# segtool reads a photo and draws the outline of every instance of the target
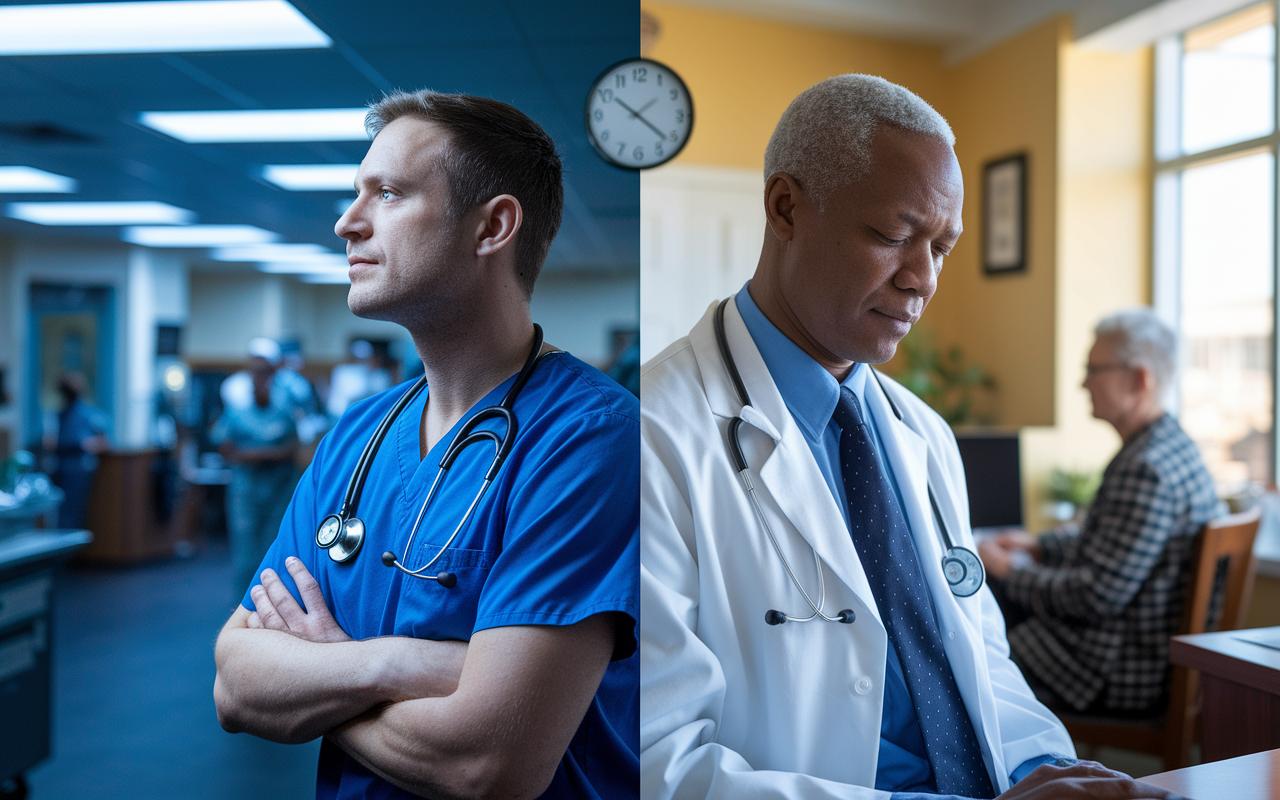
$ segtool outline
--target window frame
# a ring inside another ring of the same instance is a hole
[[[1272,131],[1267,135],[1192,153],[1182,152],[1182,67],[1184,31],[1158,40],[1154,47],[1153,157],[1152,170],[1152,296],[1155,312],[1181,334],[1181,175],[1188,169],[1265,150],[1272,152],[1272,192],[1271,267],[1273,282],[1270,382],[1271,386],[1270,483],[1280,482],[1280,338],[1277,334],[1280,327],[1280,11],[1275,0],[1271,0],[1273,24],[1273,108]],[[1181,409],[1181,382],[1172,390],[1170,412],[1178,416]],[[1181,359],[1184,368],[1189,354],[1184,346]],[[1236,8],[1219,19],[1241,11]]]

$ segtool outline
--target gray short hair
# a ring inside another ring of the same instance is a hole
[[[1105,317],[1095,326],[1095,336],[1099,338],[1105,337],[1115,343],[1117,359],[1127,367],[1146,367],[1153,376],[1158,396],[1165,394],[1172,384],[1177,368],[1177,334],[1149,308],[1135,308],[1116,312]]]
[[[845,74],[826,79],[807,89],[793,100],[781,117],[766,148],[764,168],[765,179],[779,171],[791,174],[820,206],[833,188],[860,179],[870,167],[869,142],[880,124],[885,124],[935,137],[954,148],[955,137],[945,118],[912,91],[876,76],[860,74]]]

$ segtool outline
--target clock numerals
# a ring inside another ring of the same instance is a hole
[[[664,65],[645,59],[627,59],[601,72],[588,94],[584,117],[589,137],[599,155],[612,164],[631,169],[646,169],[668,162],[682,150],[688,140],[694,119],[692,103],[687,88],[676,74]],[[636,142],[651,142],[648,146]]]

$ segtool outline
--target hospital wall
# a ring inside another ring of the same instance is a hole
[[[223,361],[242,359],[249,339],[259,336],[298,341],[306,358],[324,362],[346,361],[350,342],[356,338],[410,340],[405,329],[392,323],[356,317],[347,306],[348,284],[306,284],[288,276],[245,271],[221,272],[198,271],[192,274],[192,310],[184,353],[194,360]],[[634,274],[565,272],[549,269],[539,278],[531,304],[532,317],[544,327],[546,340],[597,366],[607,366],[611,359],[610,334],[614,329],[634,328],[638,323],[637,281]]]

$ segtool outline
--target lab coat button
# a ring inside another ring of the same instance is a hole
[[[956,632],[954,631],[950,631],[949,634],[949,638],[953,640],[956,638]]]
[[[865,695],[871,691],[873,686],[872,681],[866,677],[861,677],[856,682],[854,687],[856,692],[861,695]]]

